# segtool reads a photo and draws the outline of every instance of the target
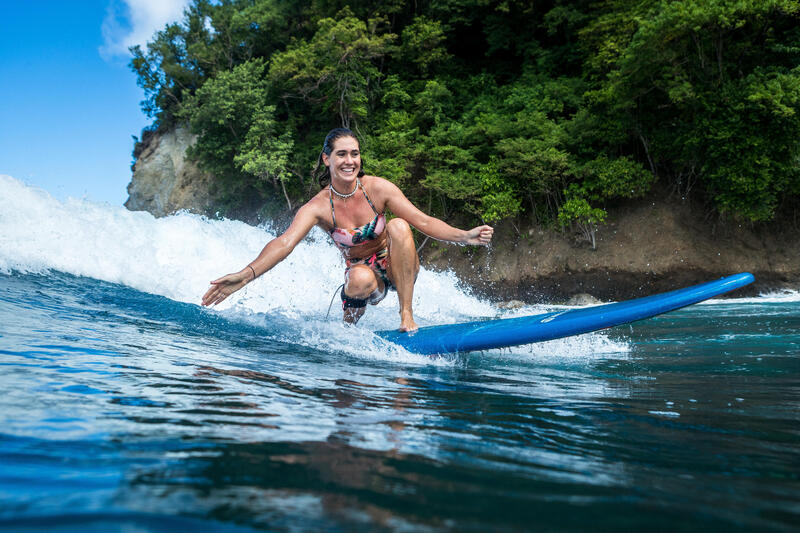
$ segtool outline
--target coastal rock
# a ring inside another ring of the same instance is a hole
[[[521,308],[525,306],[525,303],[519,300],[511,300],[499,303],[497,306],[500,309],[509,310],[513,310]]]
[[[422,252],[422,263],[428,268],[452,271],[477,294],[494,301],[521,300],[529,304],[564,301],[574,294],[587,293],[603,301],[620,301],[685,287],[739,272],[752,272],[756,283],[735,292],[734,296],[755,295],[781,289],[800,290],[800,230],[784,224],[753,226],[722,220],[709,220],[706,207],[671,198],[663,191],[653,191],[647,199],[628,202],[609,209],[608,223],[597,230],[597,250],[586,243],[577,243],[569,232],[547,229],[529,232],[523,223],[520,233],[512,224],[497,224],[492,247],[466,249],[449,246],[426,247]]]
[[[201,214],[208,214],[213,209],[212,178],[209,174],[202,171],[186,157],[186,149],[194,143],[196,136],[190,133],[187,129],[179,127],[165,132],[156,132],[147,138],[134,166],[132,179],[128,187],[129,198],[124,204],[131,211],[144,210],[156,216],[165,216],[180,210],[186,210]]]
[[[587,293],[580,293],[572,296],[566,303],[566,305],[571,306],[584,306],[597,305],[602,303],[600,300],[591,295]]]

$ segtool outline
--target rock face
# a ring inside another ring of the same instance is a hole
[[[134,165],[133,176],[128,188],[129,197],[124,206],[133,211],[144,210],[156,216],[165,216],[184,209],[201,214],[209,214],[213,208],[212,177],[201,170],[184,156],[187,149],[197,138],[182,127],[165,132],[158,132],[148,138]]]
[[[609,223],[597,231],[597,250],[567,234],[551,229],[531,228],[518,237],[511,227],[497,226],[492,249],[473,249],[436,245],[422,249],[423,263],[440,268],[451,268],[480,294],[495,300],[521,299],[527,302],[562,301],[580,293],[587,293],[602,300],[618,300],[638,297],[712,280],[722,276],[746,271],[754,274],[757,282],[735,294],[756,294],[773,290],[800,288],[800,231],[775,224],[771,227],[752,228],[730,222],[709,221],[701,207],[663,197],[658,201],[639,201],[609,211]]]
[[[580,293],[572,296],[566,303],[566,305],[573,306],[587,306],[601,304],[602,302],[593,296],[589,294],[585,293]]]

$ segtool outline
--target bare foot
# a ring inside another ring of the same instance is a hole
[[[413,315],[411,311],[401,311],[401,323],[399,331],[404,332],[411,332],[415,331],[420,328],[413,319]]]

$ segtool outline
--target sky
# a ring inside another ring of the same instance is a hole
[[[60,200],[71,196],[121,206],[128,197],[126,188],[131,178],[133,139],[152,121],[141,112],[140,103],[144,95],[128,65],[130,57],[128,46],[144,43],[168,22],[178,20],[188,0],[83,0],[76,2],[49,0],[24,2],[0,0],[0,172],[47,191]]]

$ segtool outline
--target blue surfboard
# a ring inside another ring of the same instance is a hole
[[[752,283],[755,279],[751,273],[741,273],[713,281],[673,291],[626,301],[584,308],[565,310],[530,316],[423,327],[412,333],[400,332],[395,330],[375,332],[379,336],[412,352],[423,354],[445,354],[507,347],[556,339],[599,330],[648,318],[706,300]]]

